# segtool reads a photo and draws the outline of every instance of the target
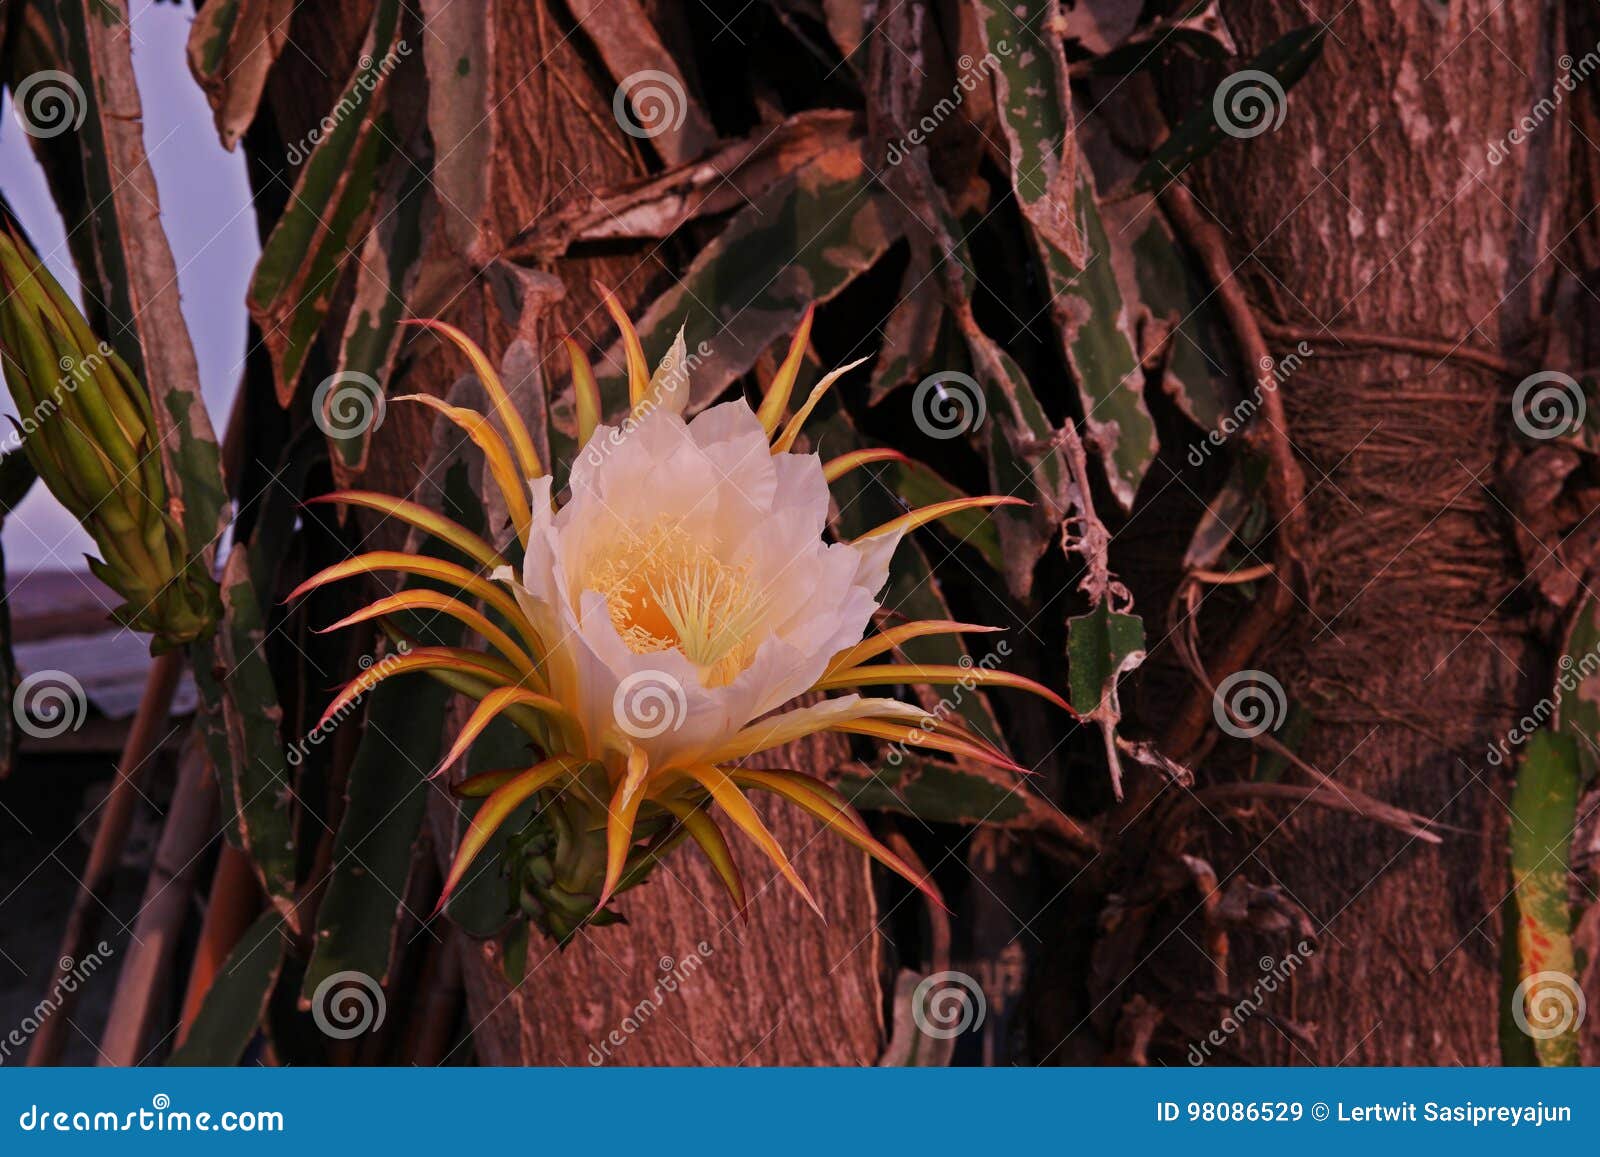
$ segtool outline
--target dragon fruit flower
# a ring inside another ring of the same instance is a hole
[[[329,704],[330,717],[393,674],[425,670],[478,701],[437,771],[444,773],[502,715],[525,730],[538,756],[529,766],[477,775],[456,786],[460,795],[484,799],[461,840],[439,901],[442,908],[502,823],[534,796],[552,837],[538,842],[539,870],[512,872],[524,911],[564,942],[581,926],[614,918],[606,906],[618,891],[641,882],[664,854],[685,838],[699,845],[742,912],[746,893],[716,815],[751,839],[814,909],[817,902],[746,796],[751,790],[777,794],[937,899],[930,881],[875,838],[840,794],[812,775],[745,767],[748,757],[818,732],[855,733],[1021,771],[989,743],[917,706],[861,690],[901,684],[1005,684],[1067,705],[1043,685],[999,670],[878,661],[908,639],[989,628],[947,621],[909,622],[869,634],[896,546],[906,532],[959,511],[1019,502],[998,496],[952,500],[909,512],[850,542],[826,541],[830,483],[864,464],[900,457],[888,449],[859,451],[828,462],[794,449],[807,415],[848,366],[823,376],[791,417],[787,413],[809,340],[809,310],[760,406],[727,401],[686,420],[689,366],[681,336],[653,375],[627,316],[608,292],[604,298],[624,337],[631,410],[619,426],[601,425],[599,390],[587,358],[569,338],[580,444],[563,504],[490,360],[461,331],[438,321],[419,321],[465,353],[490,398],[492,416],[416,396],[463,429],[483,453],[523,552],[519,567],[473,532],[413,502],[363,491],[342,491],[325,499],[395,516],[462,552],[474,566],[403,552],[373,552],[330,567],[302,584],[295,596],[338,579],[388,570],[443,581],[460,593],[414,588],[380,600],[328,629],[418,609],[450,614],[484,639],[488,650],[420,646],[363,672]]]

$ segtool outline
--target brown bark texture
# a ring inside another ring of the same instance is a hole
[[[1293,613],[1293,628],[1250,662],[1278,680],[1314,720],[1298,753],[1339,781],[1448,825],[1437,846],[1322,808],[1283,809],[1207,849],[1214,864],[1280,887],[1309,913],[1319,936],[1313,966],[1294,981],[1290,1016],[1314,1030],[1314,1044],[1258,1023],[1243,1038],[1246,1058],[1269,1063],[1495,1064],[1501,906],[1507,896],[1505,771],[1484,761],[1486,746],[1504,735],[1541,672],[1511,541],[1515,515],[1497,492],[1496,464],[1510,429],[1506,379],[1464,359],[1379,352],[1341,344],[1340,330],[1427,337],[1524,358],[1536,307],[1555,270],[1549,252],[1562,198],[1561,127],[1553,124],[1495,165],[1485,154],[1550,87],[1555,13],[1550,5],[1501,6],[1485,2],[1456,5],[1355,3],[1332,26],[1327,52],[1293,95],[1278,132],[1205,162],[1193,186],[1200,203],[1227,230],[1237,271],[1266,315],[1317,331],[1312,354],[1283,386],[1289,438],[1306,471],[1311,594]],[[1304,20],[1286,7],[1232,3],[1225,12],[1244,46],[1257,50]]]
[[[469,1020],[478,1054],[485,1063],[535,1065],[873,1065],[883,1051],[880,931],[867,860],[852,850],[841,852],[818,826],[784,802],[754,799],[755,804],[824,909],[825,921],[812,911],[748,840],[729,840],[750,894],[748,923],[738,919],[708,863],[691,849],[668,857],[650,884],[618,900],[628,924],[587,930],[564,952],[548,941],[532,946],[523,983],[507,984],[493,943],[470,943],[465,970]],[[766,766],[820,767],[839,757],[842,743],[818,738],[771,752]]]

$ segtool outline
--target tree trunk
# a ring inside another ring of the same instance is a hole
[[[747,840],[729,840],[750,895],[748,923],[739,920],[709,865],[692,848],[669,857],[649,884],[618,900],[628,924],[586,931],[564,952],[548,941],[530,945],[527,976],[519,986],[506,983],[493,943],[473,943],[466,968],[469,1022],[481,1060],[495,1065],[873,1065],[883,1052],[882,945],[867,861],[854,851],[841,854],[788,804],[756,798],[754,803],[825,909],[825,924]],[[793,744],[769,756],[768,766],[823,768],[841,757],[843,744],[830,737]]]
[[[586,931],[563,953],[535,936],[523,984],[506,984],[494,945],[470,942],[464,972],[470,1022],[481,1061],[493,1064],[582,1064],[590,1061],[625,1064],[873,1064],[882,1051],[882,992],[875,904],[865,857],[837,840],[816,838],[816,827],[788,807],[757,802],[779,840],[788,847],[828,915],[824,924],[738,836],[730,839],[751,896],[749,925],[738,922],[714,874],[692,848],[670,856],[648,885],[617,902],[631,923]],[[611,97],[616,85],[591,56],[562,5],[497,5],[493,177],[494,210],[489,252],[600,188],[647,171],[639,143],[614,131]],[[564,384],[565,355],[549,356],[554,335],[570,332],[591,348],[606,348],[615,334],[591,285],[598,278],[631,307],[663,288],[682,255],[666,250],[643,262],[632,256],[562,259],[552,269],[566,293],[548,308],[506,318],[487,279],[481,278],[443,312],[481,340],[495,359],[513,335],[532,340],[552,395]],[[363,485],[405,494],[416,482],[416,464],[425,461],[432,423],[420,413],[396,406],[378,434]],[[390,393],[420,389],[442,395],[460,371],[456,358],[442,351],[419,360]],[[842,742],[831,741],[785,747],[772,764],[822,774],[848,756]],[[648,1016],[638,1006],[664,992],[660,1009]],[[682,982],[674,992],[660,985],[663,976]],[[613,1030],[627,1043],[606,1042]]]
[[[1495,494],[1496,460],[1510,428],[1506,380],[1456,357],[1398,355],[1340,341],[1341,330],[1438,339],[1520,357],[1550,272],[1540,245],[1560,211],[1561,127],[1554,122],[1496,166],[1484,154],[1552,85],[1554,12],[1549,4],[1503,6],[1480,0],[1458,5],[1355,3],[1333,22],[1325,55],[1291,97],[1283,126],[1271,136],[1219,150],[1194,183],[1198,199],[1226,230],[1234,261],[1263,313],[1307,330],[1313,354],[1284,386],[1289,438],[1307,470],[1311,605],[1296,606],[1293,635],[1254,658],[1315,720],[1298,753],[1340,782],[1450,825],[1437,847],[1329,810],[1280,812],[1212,862],[1282,888],[1308,911],[1320,935],[1314,967],[1294,980],[1291,1017],[1315,1028],[1314,1047],[1260,1024],[1247,1033],[1246,1057],[1272,1063],[1494,1064],[1501,906],[1507,896],[1505,770],[1484,763],[1485,745],[1503,736],[1540,672],[1505,503]],[[1297,10],[1233,3],[1226,11],[1246,58],[1306,19]]]

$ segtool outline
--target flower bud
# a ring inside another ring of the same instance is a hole
[[[154,634],[156,652],[209,635],[221,608],[216,583],[205,570],[202,553],[192,552],[179,522],[171,515],[155,420],[147,391],[110,345],[94,335],[84,317],[30,249],[16,235],[0,233],[0,368],[20,414],[8,442],[23,449],[48,488],[94,539],[102,558],[87,560],[91,571],[126,600],[113,614],[125,627]]]

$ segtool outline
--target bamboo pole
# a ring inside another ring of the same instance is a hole
[[[100,1049],[99,1065],[134,1066],[145,1056],[146,1043],[160,997],[167,989],[184,923],[193,898],[200,862],[207,848],[219,835],[214,827],[218,798],[205,747],[197,731],[191,731],[180,761],[177,781],[129,946],[124,957]]]
[[[152,665],[141,702],[129,730],[110,791],[102,807],[100,822],[68,919],[46,998],[55,1002],[54,1013],[43,1020],[29,1050],[29,1066],[58,1064],[80,986],[64,984],[98,929],[129,828],[138,794],[138,781],[165,737],[171,706],[183,667],[183,652],[174,649],[157,657]]]
[[[198,942],[190,971],[174,1047],[182,1045],[220,969],[259,911],[260,893],[248,856],[232,844],[224,844],[216,866]]]

